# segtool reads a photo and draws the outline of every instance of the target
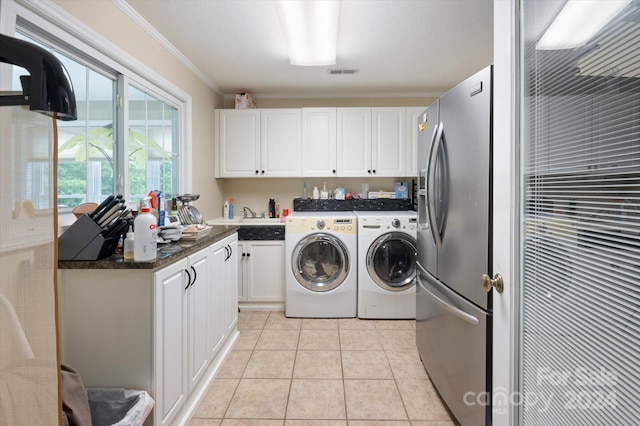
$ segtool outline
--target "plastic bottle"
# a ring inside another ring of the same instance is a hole
[[[229,219],[229,205],[228,201],[226,201],[224,202],[223,211],[223,218],[225,219]]]
[[[323,199],[327,199],[329,198],[328,193],[328,191],[326,187],[326,182],[324,182],[323,188],[320,193],[320,198]]]
[[[148,198],[145,198],[145,204],[138,215],[134,218],[134,229],[135,233],[134,244],[134,261],[143,261],[154,260],[157,255],[157,242],[156,238],[157,234],[157,221],[154,215],[150,213],[150,207],[148,203]]]
[[[130,226],[125,238],[123,246],[123,252],[125,260],[134,260],[134,233],[131,226]]]
[[[275,201],[274,199],[270,199],[269,202],[269,218],[275,218]]]
[[[230,198],[229,203],[229,219],[234,219],[234,198]]]
[[[318,186],[314,186],[312,198],[314,199],[318,199],[320,198],[319,191],[317,187]]]

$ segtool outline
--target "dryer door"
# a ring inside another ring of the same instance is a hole
[[[341,285],[347,277],[350,265],[349,254],[344,244],[337,238],[329,234],[317,233],[308,236],[298,243],[292,254],[292,265],[293,273],[297,280],[303,287],[316,292],[324,292],[332,290]]]
[[[370,276],[375,283],[382,288],[389,291],[403,291],[415,285],[416,269],[416,240],[407,234],[399,232],[391,232],[378,237],[371,245],[367,253],[366,260],[367,269]]]

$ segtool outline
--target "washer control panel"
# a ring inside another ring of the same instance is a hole
[[[288,217],[286,224],[285,233],[305,233],[317,231],[344,234],[357,234],[357,218],[322,218]]]

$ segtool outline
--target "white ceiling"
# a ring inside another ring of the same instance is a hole
[[[290,65],[275,6],[272,0],[127,0],[128,5],[144,19],[199,70],[204,80],[220,94],[247,92],[257,96],[308,97],[427,96],[442,93],[475,72],[493,62],[493,0],[342,0],[339,26],[337,65],[329,67],[298,67]],[[328,75],[329,68],[357,68],[357,75]]]

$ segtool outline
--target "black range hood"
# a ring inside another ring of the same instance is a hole
[[[8,106],[25,105],[29,106],[30,110],[50,116],[56,116],[58,120],[69,121],[77,119],[77,112],[75,96],[70,78],[62,63],[51,53],[31,43],[0,34],[0,62],[21,66],[31,74],[20,76],[23,93],[21,95],[14,92],[0,92],[0,106]]]

